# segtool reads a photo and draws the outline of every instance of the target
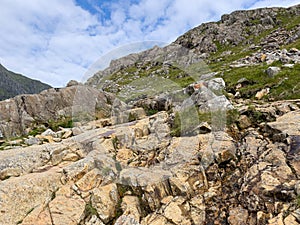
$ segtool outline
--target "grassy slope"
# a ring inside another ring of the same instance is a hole
[[[237,81],[241,78],[246,78],[252,82],[252,84],[240,90],[243,98],[253,98],[256,92],[266,87],[272,88],[269,95],[270,99],[291,99],[300,98],[299,88],[300,78],[299,74],[300,69],[300,65],[295,65],[294,69],[282,68],[281,72],[274,78],[268,78],[264,71],[270,66],[281,66],[280,62],[276,62],[272,65],[268,65],[264,62],[259,65],[239,68],[230,68],[230,64],[234,61],[245,57],[257,51],[249,48],[250,44],[244,44],[250,39],[252,44],[259,45],[263,39],[273,31],[279,28],[283,28],[290,31],[300,24],[300,17],[291,15],[284,10],[283,10],[277,14],[277,21],[281,21],[276,27],[264,31],[258,36],[249,36],[245,42],[237,46],[225,46],[218,43],[215,43],[218,48],[218,52],[211,53],[206,62],[208,65],[210,70],[214,72],[220,72],[228,87],[228,91],[232,90],[235,86]],[[191,83],[196,82],[187,70],[183,71],[175,65],[171,66],[168,74],[163,73],[156,73],[154,72],[163,68],[162,64],[158,64],[150,65],[149,63],[139,67],[135,65],[122,69],[111,75],[108,79],[114,82],[122,87],[131,84],[133,80],[148,77],[162,77],[170,80],[179,86],[184,87]],[[300,40],[298,39],[297,41],[285,46],[281,46],[282,50],[284,48],[289,49],[293,47],[300,49]],[[226,56],[221,55],[226,51],[231,51],[232,53]],[[259,22],[261,21],[252,21],[252,23]],[[245,31],[250,28],[245,27]]]
[[[253,83],[252,84],[239,90],[241,91],[242,97],[247,98],[253,98],[256,92],[264,88],[269,87],[270,89],[269,99],[279,100],[284,99],[295,99],[300,98],[300,65],[297,63],[293,69],[286,68],[282,68],[280,73],[273,78],[268,78],[264,71],[270,66],[279,66],[283,65],[279,62],[275,62],[271,65],[264,63],[257,65],[239,68],[230,68],[229,65],[234,61],[255,52],[257,50],[249,50],[249,45],[238,45],[240,46],[231,47],[227,46],[225,47],[219,46],[218,51],[210,56],[209,61],[210,61],[209,66],[212,71],[217,71],[223,73],[222,77],[225,81],[229,90],[234,88],[238,80],[242,78],[246,78]],[[267,30],[256,37],[249,36],[249,39],[253,39],[255,44],[259,44],[263,38],[273,31],[279,28],[283,28],[290,31],[300,24],[300,17],[290,15],[283,12],[276,17],[281,21],[281,24],[272,29]],[[298,39],[293,43],[281,46],[281,49],[300,48],[300,40]],[[225,57],[221,57],[221,54],[226,51],[232,51],[231,55]]]
[[[20,94],[32,94],[41,92],[43,90],[51,88],[52,87],[48,85],[36,80],[33,80],[24,76],[23,75],[14,73],[8,70],[1,65],[0,66],[0,100],[1,100],[13,97]]]

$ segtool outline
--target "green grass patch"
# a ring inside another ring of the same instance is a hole
[[[202,122],[206,122],[211,126],[213,131],[223,130],[227,127],[229,127],[233,124],[236,123],[240,115],[238,111],[235,109],[224,111],[220,110],[205,112],[196,111],[192,109],[188,109],[180,112],[175,112],[175,116],[172,124],[171,125],[171,130],[170,135],[174,137],[178,137],[183,136],[190,135],[195,128]]]
[[[265,71],[269,66],[279,66],[280,68],[281,62],[276,62],[271,65],[264,64],[246,67],[234,68],[229,71],[225,71],[222,77],[225,81],[227,85],[227,91],[231,92],[234,91],[238,80],[242,78],[247,78],[250,82],[250,84],[238,90],[243,98],[254,98],[255,94],[259,91],[264,88],[270,88],[270,92],[268,97],[276,100],[289,99],[295,99],[300,98],[300,64],[295,64],[294,68],[281,68],[281,71],[277,75],[272,78],[268,77]]]
[[[72,128],[74,126],[73,121],[71,118],[61,118],[63,119],[55,120],[49,120],[47,124],[50,129],[54,131],[58,131],[60,127],[65,128]]]
[[[30,136],[35,136],[44,132],[46,129],[44,126],[37,126],[39,127],[35,127],[30,130],[28,134]]]

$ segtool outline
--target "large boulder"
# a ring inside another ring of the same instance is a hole
[[[21,95],[14,98],[3,101],[0,102],[0,110],[1,114],[0,121],[0,132],[5,138],[24,134],[29,130],[26,128],[31,128],[37,124],[46,124],[52,121],[57,121],[65,119],[71,119],[71,118],[79,120],[88,118],[92,119],[110,116],[111,108],[110,104],[109,104],[111,96],[99,90],[86,86],[80,85],[82,86],[75,86],[59,89],[58,88],[46,90],[39,94],[29,95]]]
[[[29,212],[38,207],[41,206],[50,199],[53,194],[61,185],[60,178],[60,173],[58,173],[58,168],[55,168],[44,173],[35,173],[24,175],[25,176],[11,178],[4,181],[0,182],[0,209],[0,224],[16,224],[21,221],[26,217]]]

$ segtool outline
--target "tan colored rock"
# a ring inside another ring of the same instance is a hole
[[[184,204],[185,200],[181,197],[179,197],[179,198],[172,202],[168,205],[167,206],[164,211],[164,215],[166,218],[170,220],[177,225],[190,225],[192,224],[190,220],[186,218],[187,212],[187,211],[183,204]]]
[[[206,169],[210,164],[214,162],[215,158],[218,163],[219,164],[224,162],[228,163],[229,161],[237,159],[236,158],[236,149],[235,144],[233,140],[227,133],[222,131],[217,131],[219,132],[215,132],[208,134],[200,135],[198,136],[199,140],[199,154],[201,157],[201,163],[204,169]]]
[[[261,176],[261,181],[262,185],[261,183],[262,189],[263,187],[266,191],[270,192],[275,190],[277,186],[281,184],[281,183],[278,179],[273,177],[270,173],[266,171],[266,172],[264,171]]]
[[[103,177],[101,172],[99,169],[95,168],[84,175],[81,179],[76,182],[76,184],[80,191],[86,192],[91,190],[99,186],[101,183],[103,179]]]
[[[280,214],[273,218],[268,221],[268,224],[271,225],[287,225],[285,224],[284,224],[283,219],[283,215],[281,212]]]
[[[56,142],[61,142],[63,140],[60,138],[53,138],[53,141]]]
[[[112,156],[113,155],[106,154],[104,153],[105,149],[102,152],[101,149],[97,150],[92,151],[84,158],[71,164],[70,164],[63,168],[64,174],[64,180],[67,181],[73,181],[75,182],[82,178],[84,175],[96,167],[101,171],[103,175],[111,180],[112,179],[116,176],[117,172],[116,163]]]
[[[23,143],[23,139],[18,139],[16,140],[8,141],[7,144],[12,145],[21,145]]]
[[[168,220],[163,216],[158,214],[152,213],[154,214],[151,214],[144,218],[141,224],[144,225],[172,225],[173,223],[168,222]]]
[[[134,127],[135,137],[139,138],[149,135],[149,131],[148,127],[149,123],[149,119],[142,119],[144,120],[140,120]]]
[[[270,89],[268,88],[264,89],[262,89],[262,90],[257,92],[255,96],[255,98],[257,98],[259,100],[263,98],[265,96],[270,92]]]
[[[260,211],[258,212],[257,213],[257,222],[260,224],[265,224],[272,216],[271,214],[267,214],[261,211]]]
[[[135,187],[146,187],[149,185],[155,185],[159,183],[168,179],[172,175],[170,171],[163,170],[160,168],[145,168],[142,167],[138,168],[131,168],[123,169],[120,174],[120,180],[123,181],[121,180],[127,181],[126,184]]]
[[[72,127],[72,132],[74,136],[76,136],[83,133],[83,130],[79,127],[74,127],[73,129]]]
[[[6,137],[10,137],[14,135],[21,135],[29,128],[42,121],[47,122],[50,120],[54,121],[58,118],[65,117],[78,117],[83,112],[90,115],[92,117],[96,114],[94,113],[101,114],[97,111],[110,112],[111,106],[107,104],[108,100],[107,98],[114,98],[107,94],[94,88],[83,85],[75,86],[65,88],[55,89],[54,88],[44,91],[39,94],[16,96],[15,98],[0,102],[1,121],[0,132]],[[94,109],[101,105],[101,110],[96,110]]]
[[[19,177],[14,177],[0,182],[0,224],[15,224],[19,221],[23,220],[30,211],[42,205],[50,199],[53,193],[61,186],[60,179],[61,175],[58,173],[57,168],[53,168],[43,173],[35,173],[29,174]]]
[[[72,153],[67,153],[62,159],[62,161],[70,161],[75,162],[79,160],[80,159],[78,155],[74,153],[70,152]]]
[[[117,188],[116,184],[111,184],[97,188],[93,189],[91,201],[93,206],[97,211],[99,215],[99,216],[104,223],[106,223],[115,217],[118,201],[119,203],[119,197]]]
[[[10,177],[16,177],[23,173],[24,172],[20,169],[22,168],[5,168],[1,170],[0,173],[0,180],[4,180]]]
[[[168,171],[156,168],[148,168],[141,167],[137,168],[133,168],[123,169],[120,174],[120,181],[124,181],[124,184],[133,187],[133,188],[140,187],[145,191],[145,197],[149,205],[152,210],[154,210],[161,205],[160,201],[165,197],[171,195],[171,190],[168,181],[168,179],[172,174]]]
[[[293,215],[288,215],[284,220],[284,224],[287,225],[299,225],[299,221],[298,223],[296,219]]]
[[[170,203],[173,199],[175,197],[171,196],[166,196],[168,197],[164,197],[161,201],[161,203],[166,205],[166,204]]]
[[[60,164],[67,155],[68,155],[69,151],[68,150],[64,150],[62,151],[52,152],[52,155],[50,152],[51,156],[51,161],[52,165],[56,165]]]
[[[142,119],[146,117],[146,114],[143,108],[135,108],[133,109],[128,110],[124,111],[121,111],[111,117],[111,121],[112,125],[120,124],[134,121]]]
[[[244,115],[240,116],[240,117],[238,121],[239,122],[239,126],[241,129],[245,129],[251,126],[251,122],[249,118],[245,115]]]
[[[183,194],[188,196],[192,196],[196,193],[202,192],[203,193],[207,188],[207,180],[204,171],[204,169],[199,166],[190,165],[186,164],[188,165],[184,165],[180,168],[176,168],[176,170],[174,169],[173,173],[174,173],[173,177],[170,177],[169,182],[173,193],[177,193],[181,195]]]
[[[49,135],[50,136],[36,135],[35,137],[42,141],[48,142],[49,143],[53,143],[54,142],[53,137]]]
[[[65,139],[66,139],[72,136],[73,133],[72,130],[68,130],[63,134],[62,138]]]
[[[54,224],[61,225],[77,225],[83,217],[84,215],[85,206],[86,204],[84,200],[76,194],[71,192],[69,187],[65,187],[63,188],[68,190],[62,190],[59,192],[57,192],[55,198],[49,204],[49,209],[51,213],[51,217],[53,221]]]
[[[118,161],[126,164],[130,159],[133,159],[134,155],[133,151],[129,149],[123,148],[121,149],[119,149],[116,156],[116,160]]]
[[[267,57],[267,55],[266,54],[262,54],[260,58],[261,62],[265,62],[265,61]]]
[[[146,114],[143,108],[135,108],[130,110],[130,114],[131,114],[138,119],[142,119],[146,117]]]
[[[229,214],[228,221],[230,225],[248,225],[248,221],[247,223],[248,217],[248,211],[240,206],[235,208],[234,208],[229,211]]]
[[[194,224],[201,225],[205,225],[206,221],[206,211],[205,213],[206,208],[203,197],[200,195],[194,197],[190,200],[191,210],[191,218],[194,223]]]
[[[300,135],[299,123],[300,119],[300,111],[298,110],[299,111],[294,111],[287,113],[282,116],[277,118],[275,122],[269,122],[268,125],[269,126],[274,129],[281,131],[283,133],[290,135]]]
[[[21,224],[22,225],[52,225],[51,215],[49,209],[50,208],[46,205],[41,205],[36,208],[27,216],[23,220]]]
[[[129,215],[133,218],[138,222],[140,221],[141,216],[141,212],[140,203],[138,197],[134,196],[124,196],[122,200],[122,202],[121,207],[123,211],[123,215]]]

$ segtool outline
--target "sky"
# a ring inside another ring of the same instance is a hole
[[[26,75],[31,78],[40,80],[55,87],[63,87],[71,79],[83,82],[92,71],[105,68],[111,59],[157,45],[163,46],[175,40],[180,35],[204,22],[220,20],[222,14],[229,13],[236,10],[264,7],[282,6],[286,7],[299,4],[299,0],[221,0],[217,1],[203,0],[91,0],[0,0],[0,25],[1,29],[0,42],[0,63],[9,70]],[[100,68],[95,68],[95,62],[102,62]]]

